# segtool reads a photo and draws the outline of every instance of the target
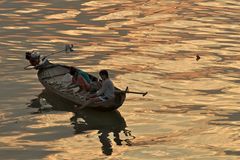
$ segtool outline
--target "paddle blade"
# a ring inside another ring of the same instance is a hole
[[[73,49],[73,44],[66,44],[65,47],[65,52],[68,53],[75,51]]]
[[[146,91],[143,95],[143,97],[149,93],[147,92]]]

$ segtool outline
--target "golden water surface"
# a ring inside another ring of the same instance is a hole
[[[0,159],[5,160],[72,160],[87,159],[96,160],[100,159],[119,160],[156,160],[161,159],[168,160],[188,160],[192,159],[207,160],[236,160],[240,158],[240,85],[240,43],[240,0],[51,0],[47,1],[35,0],[0,0],[0,149]],[[46,55],[54,51],[61,50],[66,43],[72,43],[75,47],[75,52],[68,54],[58,54],[49,58],[52,62],[76,66],[97,76],[97,72],[101,69],[108,69],[111,77],[116,86],[124,90],[127,85],[131,91],[147,91],[148,95],[144,97],[139,95],[129,94],[123,106],[117,112],[103,113],[92,111],[82,111],[78,116],[71,112],[71,105],[54,98],[45,91],[37,79],[35,70],[23,70],[24,66],[28,65],[24,58],[24,52],[32,50],[37,50]],[[39,100],[43,96],[54,109],[39,110]],[[196,62],[196,55],[201,56],[200,60]]]

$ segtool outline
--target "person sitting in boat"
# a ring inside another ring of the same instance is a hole
[[[89,99],[86,103],[76,109],[82,109],[89,105],[89,104],[93,103],[102,102],[106,101],[115,97],[115,90],[113,82],[110,80],[109,75],[107,70],[101,70],[99,73],[100,76],[102,80],[102,85],[100,89],[95,93],[91,95],[88,97]]]
[[[38,69],[42,66],[48,63],[48,61],[46,57],[45,56],[41,56],[38,52],[34,51],[30,52],[26,52],[26,59],[29,60],[30,64],[36,68],[37,69]]]
[[[85,72],[79,69],[77,69],[73,67],[71,67],[70,70],[70,75],[72,75],[72,83],[75,84],[79,85],[81,90],[85,91],[89,91],[90,90],[90,86],[91,80],[89,77],[89,75]]]

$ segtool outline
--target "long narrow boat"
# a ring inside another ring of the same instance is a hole
[[[63,88],[62,82],[64,78],[65,75],[69,73],[70,67],[68,66],[58,64],[48,63],[42,67],[38,68],[38,78],[41,83],[46,89],[46,90],[55,94],[77,105],[81,105],[86,101],[83,94],[80,92],[77,93],[73,91],[74,89],[69,92],[70,91]],[[102,111],[110,111],[118,109],[123,103],[125,100],[126,96],[126,92],[122,91],[118,88],[115,87],[115,98],[102,102],[90,104],[90,106],[86,106],[89,108],[93,108]],[[94,75],[89,74],[90,79],[94,82],[98,80]]]

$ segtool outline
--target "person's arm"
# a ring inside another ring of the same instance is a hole
[[[97,96],[103,95],[106,89],[106,83],[104,82],[103,81],[102,86],[96,93]]]
[[[103,94],[104,93],[103,89],[103,85],[96,93],[96,96],[99,96]]]

